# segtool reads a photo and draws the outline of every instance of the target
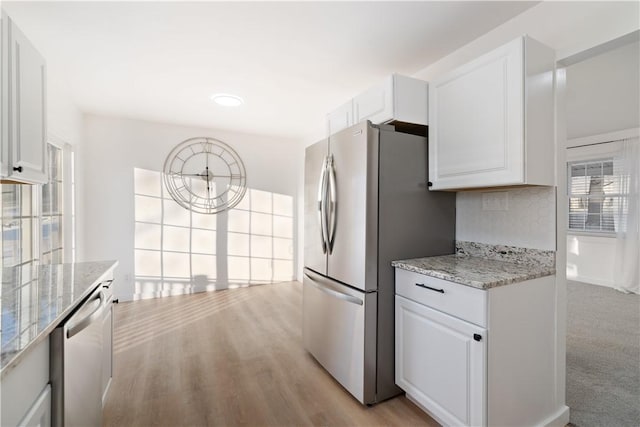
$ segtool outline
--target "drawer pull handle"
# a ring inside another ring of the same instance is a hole
[[[415,285],[419,287],[421,287],[427,289],[444,294],[445,293],[444,289],[440,289],[431,287],[420,283],[416,283]]]

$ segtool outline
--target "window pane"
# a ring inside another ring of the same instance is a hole
[[[273,194],[273,210],[274,214],[292,217],[293,215],[293,199],[291,196],[279,194]]]
[[[21,263],[20,250],[21,235],[20,224],[20,220],[16,219],[10,221],[4,220],[2,228],[3,254],[3,266],[9,267]]]
[[[144,222],[161,223],[161,218],[162,208],[161,199],[143,196],[135,196],[135,220]]]
[[[602,162],[591,162],[593,163],[588,163],[586,166],[586,175],[591,177],[596,176],[601,176],[602,174]]]
[[[227,251],[229,255],[249,256],[249,235],[246,234],[232,233],[231,232],[227,234]]]
[[[178,253],[164,252],[162,257],[163,261],[163,276],[167,277],[184,278],[190,278],[190,255],[186,253]]]
[[[600,215],[598,214],[587,214],[586,222],[585,227],[588,230],[599,230],[600,228]]]
[[[198,275],[206,276],[206,280],[214,280],[216,277],[216,256],[200,255],[192,255],[192,262],[193,276],[200,276]]]
[[[237,283],[240,282],[245,282],[250,279],[250,271],[249,258],[243,257],[238,257],[228,256],[228,269],[229,281]]]
[[[193,227],[214,230],[216,229],[216,225],[217,215],[206,214],[202,214],[194,212],[192,212]]]
[[[135,247],[138,249],[150,249],[159,250],[161,245],[161,236],[162,230],[161,225],[145,223],[135,223]]]
[[[251,212],[251,234],[264,235],[271,235],[273,230],[273,226],[272,222],[274,217],[271,215]]]
[[[273,253],[272,248],[273,243],[271,237],[259,236],[251,235],[251,256],[261,258],[271,258]]]
[[[161,272],[161,267],[160,252],[141,250],[135,250],[135,276],[146,276],[159,277]]]
[[[19,215],[20,209],[20,196],[19,185],[7,185],[1,184],[0,187],[2,187],[2,214],[3,218],[13,218]]]
[[[34,259],[33,247],[32,228],[33,221],[30,219],[21,219],[21,247],[20,251],[21,253],[21,262],[28,262]]]
[[[228,212],[228,230],[233,232],[250,233],[250,212],[246,211],[239,210],[233,209]]]
[[[216,232],[211,230],[192,229],[192,252],[196,253],[209,254],[215,254],[216,250]]]
[[[50,215],[52,207],[51,195],[52,189],[51,191],[52,183],[48,183],[43,185],[42,190],[42,211],[43,215]]]
[[[163,218],[164,224],[171,225],[176,225],[180,226],[189,227],[190,225],[190,211],[184,208],[177,203],[172,199],[165,199],[163,202],[163,209],[164,207]],[[160,222],[159,217],[160,212],[158,212],[158,220],[152,222]]]
[[[151,196],[160,197],[162,185],[161,182],[161,173],[159,172],[135,168],[134,171],[134,190],[135,194],[147,195]]]
[[[51,214],[61,214],[62,210],[61,208],[62,204],[61,197],[62,199],[61,189],[59,185],[55,183],[50,184],[51,186],[51,196],[50,194],[51,202]]]
[[[582,177],[586,175],[586,165],[584,164],[574,164],[576,165],[571,165],[570,170],[570,176],[573,177]]]
[[[274,226],[273,235],[279,237],[289,238],[293,238],[293,218],[287,217],[283,217],[275,216],[273,222]]]
[[[263,191],[255,190],[250,190],[251,204],[251,210],[254,212],[272,213],[272,193]]]
[[[51,233],[51,249],[57,249],[62,248],[62,238],[61,227],[62,227],[61,223],[62,217],[60,216],[55,216],[50,219],[51,227],[50,231]]]
[[[584,176],[580,176],[576,177],[572,177],[570,184],[570,193],[575,195],[582,194],[588,194],[589,186],[589,180]]]
[[[45,252],[51,251],[53,247],[51,241],[51,217],[43,217],[41,221],[41,231],[42,251]]]
[[[166,250],[182,252],[189,252],[190,238],[190,231],[188,228],[165,226],[163,228],[163,249]]]

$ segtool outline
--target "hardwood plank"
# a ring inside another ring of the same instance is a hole
[[[439,425],[403,396],[369,407],[363,406],[342,388],[302,347],[301,330],[302,291],[300,282],[283,283],[124,303],[115,307],[114,352],[114,377],[104,410],[104,426],[289,426],[293,425],[434,426]]]

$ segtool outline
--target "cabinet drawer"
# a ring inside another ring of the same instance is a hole
[[[482,290],[405,270],[396,268],[395,275],[396,294],[443,312],[483,327],[487,327],[487,292]],[[429,289],[426,286],[434,289]]]

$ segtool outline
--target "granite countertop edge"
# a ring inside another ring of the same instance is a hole
[[[5,365],[0,371],[0,379],[4,379],[7,374],[20,363],[25,356],[29,353],[31,349],[48,337],[53,330],[94,291],[101,282],[105,274],[110,270],[118,266],[119,262],[115,260],[108,260],[111,264],[101,275],[96,278],[90,286],[80,295],[64,310],[56,318],[22,349],[16,352],[11,359],[8,360]]]
[[[505,278],[493,278],[482,281],[464,277],[464,273],[455,274],[437,269],[427,268],[416,265],[412,263],[418,260],[427,260],[430,258],[439,258],[440,261],[448,259],[453,263],[465,259],[480,260],[488,265],[493,264],[497,266],[507,264],[514,265],[514,263],[472,256],[452,254],[453,255],[403,260],[392,261],[391,265],[394,267],[440,279],[484,290],[548,276],[554,275],[556,271],[555,267],[544,266],[534,267],[518,264],[518,268],[524,270],[521,274],[515,275],[511,274],[511,277]]]

